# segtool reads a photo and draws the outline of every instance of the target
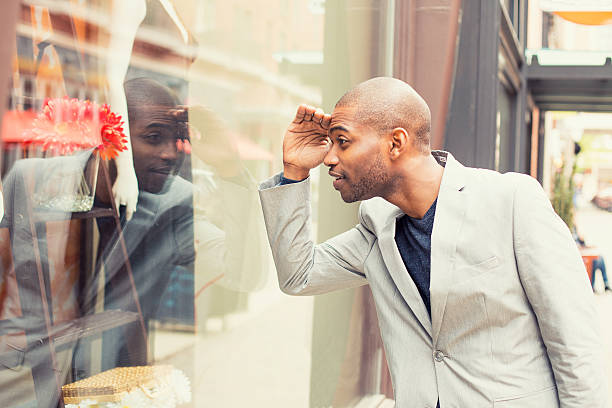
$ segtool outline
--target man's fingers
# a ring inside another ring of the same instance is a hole
[[[300,104],[298,107],[295,118],[293,123],[298,124],[311,121],[315,123],[314,124],[322,126],[324,130],[328,130],[331,119],[331,115],[325,113],[321,108],[317,108],[306,104]]]
[[[313,116],[313,121],[316,123],[321,123],[321,119],[322,120],[324,115],[324,111],[322,109],[318,108],[317,108],[314,113]]]
[[[321,126],[324,128],[322,129],[328,130],[330,126],[331,122],[331,114],[324,114],[322,119],[321,120]]]
[[[307,105],[303,104],[300,104],[298,107],[294,121],[296,123],[300,123],[304,120],[305,112],[306,114]]]
[[[316,108],[308,105],[307,104],[304,117],[304,121],[312,121],[313,119],[313,115],[315,114]]]

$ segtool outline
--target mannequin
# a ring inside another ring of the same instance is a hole
[[[128,149],[120,153],[115,160],[117,171],[117,176],[112,189],[112,192],[117,209],[121,205],[126,205],[126,220],[130,220],[137,207],[138,197],[138,183],[134,169],[129,128],[127,107],[123,85],[129,65],[133,46],[137,30],[144,19],[147,11],[146,0],[116,1],[113,4],[111,13],[113,26],[110,31],[111,35],[109,46],[110,51],[106,70],[106,74],[109,86],[109,104],[115,112],[122,116],[125,122],[124,129],[128,141],[127,145]],[[176,25],[181,34],[183,41],[187,44],[189,40],[189,35],[177,14],[170,0],[158,0]]]

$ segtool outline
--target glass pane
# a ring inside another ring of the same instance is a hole
[[[0,361],[7,369],[0,371],[0,403],[6,407],[57,406],[62,385],[64,402],[73,407],[85,400],[103,402],[108,406],[137,406],[143,397],[165,406],[346,406],[356,404],[364,394],[377,392],[383,352],[376,335],[361,329],[364,320],[377,321],[367,291],[349,291],[320,300],[288,297],[280,292],[266,237],[258,195],[258,183],[282,169],[282,136],[300,102],[331,109],[336,99],[352,85],[380,72],[386,64],[382,22],[390,20],[385,1],[331,2],[312,0],[278,0],[268,2],[205,0],[59,1],[30,0],[20,7],[9,95],[2,127],[2,184],[5,211],[0,226]],[[313,208],[316,216],[320,185],[316,171],[313,179]],[[326,232],[345,228],[344,220],[326,224]],[[323,307],[327,301],[336,306],[332,311]]]

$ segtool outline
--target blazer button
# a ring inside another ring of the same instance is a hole
[[[436,350],[434,353],[434,358],[436,362],[441,362],[443,361],[445,356],[444,355],[442,351]]]

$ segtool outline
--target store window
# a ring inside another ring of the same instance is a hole
[[[393,1],[268,1],[176,0],[28,0],[21,3],[14,37],[3,39],[0,47],[14,49],[2,122],[1,167],[4,211],[0,228],[0,401],[2,407],[149,406],[299,407],[356,405],[368,395],[379,392],[384,363],[373,306],[366,292],[345,292],[331,300],[337,309],[328,312],[316,308],[314,298],[293,298],[280,293],[266,238],[257,191],[258,182],[280,171],[282,134],[300,102],[331,109],[335,100],[352,85],[376,74],[385,61],[383,28]],[[329,339],[342,342],[333,356],[322,353]],[[318,313],[345,319],[337,325],[322,324]],[[313,209],[317,213],[319,180],[315,171]],[[317,375],[329,373],[324,384]]]

